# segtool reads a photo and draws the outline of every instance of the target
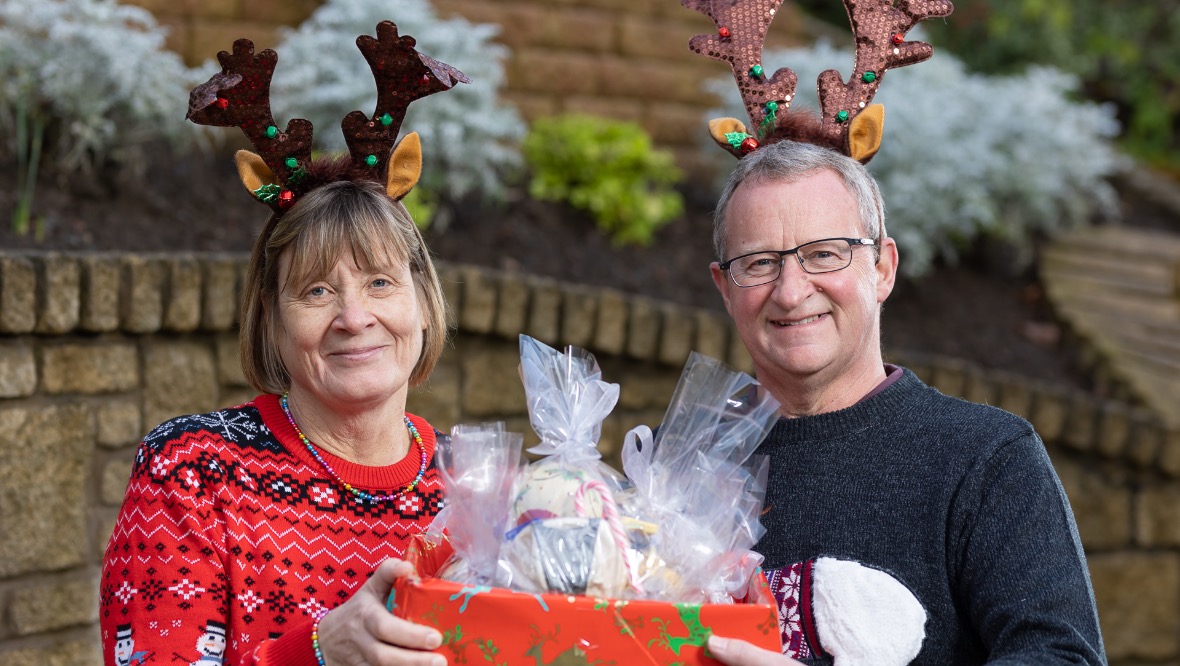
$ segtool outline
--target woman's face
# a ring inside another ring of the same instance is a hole
[[[275,336],[279,354],[289,374],[293,390],[313,396],[326,407],[340,411],[354,411],[397,397],[404,405],[409,379],[422,351],[425,322],[407,262],[394,260],[388,266],[360,266],[347,250],[324,277],[303,282],[289,280],[291,259],[287,252],[280,257],[279,284],[284,285],[279,293]]]

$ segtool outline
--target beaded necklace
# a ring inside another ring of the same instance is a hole
[[[280,404],[290,424],[294,429],[300,440],[311,454],[338,483],[359,500],[375,502],[391,501],[413,490],[422,479],[426,470],[428,462],[426,448],[418,431],[408,416],[403,416],[405,424],[412,438],[416,442],[420,455],[420,467],[416,476],[406,487],[392,494],[386,495],[374,495],[357,489],[343,480],[320,454],[314,444],[304,435],[295,421],[288,404],[288,395],[286,391],[280,398]]]

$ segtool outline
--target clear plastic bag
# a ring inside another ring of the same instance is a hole
[[[646,590],[650,597],[668,600],[722,603],[731,598],[744,596],[745,587],[762,558],[750,550],[765,531],[758,519],[765,493],[768,460],[752,456],[776,420],[779,404],[748,375],[730,369],[713,359],[693,352],[687,362],[664,419],[654,436],[646,428],[629,432],[623,451],[624,470],[635,485],[636,500],[660,527],[653,539],[656,549],[676,575],[661,578],[669,585]]]
[[[454,548],[456,557],[441,573],[442,577],[471,584],[490,585],[502,577],[498,570],[500,551],[507,525],[507,508],[510,492],[521,466],[522,434],[505,431],[503,422],[470,425],[460,424],[453,427],[451,437],[440,442],[436,450],[438,468],[446,484],[446,506],[431,528],[435,534],[445,527]]]
[[[601,461],[598,447],[602,423],[617,403],[619,386],[601,380],[601,371],[593,354],[572,346],[561,352],[522,334],[520,370],[532,426],[542,441],[528,451],[543,457],[526,467],[518,478],[509,513],[510,525],[503,551],[504,569],[510,572],[512,586],[528,591],[620,597],[636,586],[630,564],[629,541],[615,497],[629,485],[619,473]]]

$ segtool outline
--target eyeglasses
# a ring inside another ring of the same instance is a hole
[[[739,256],[719,263],[720,269],[728,272],[733,282],[740,287],[754,287],[773,282],[781,275],[786,255],[794,255],[805,272],[815,274],[834,272],[846,268],[851,264],[853,248],[859,246],[877,246],[877,241],[866,238],[829,238],[806,243],[792,249],[777,251],[759,251]]]

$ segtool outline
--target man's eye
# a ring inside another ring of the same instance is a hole
[[[777,261],[773,259],[769,258],[759,258],[754,260],[750,264],[750,268],[767,267],[777,263]]]

